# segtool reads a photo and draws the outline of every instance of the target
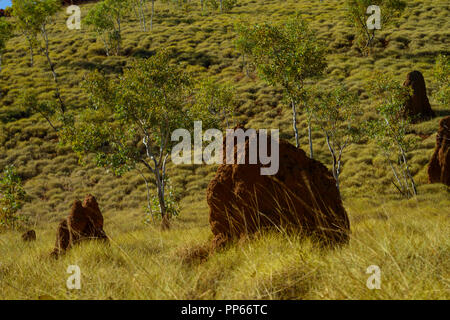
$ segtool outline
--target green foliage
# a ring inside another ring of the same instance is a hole
[[[50,17],[57,13],[61,6],[60,1],[56,0],[42,0],[38,1],[30,0],[13,0],[12,3],[13,16],[16,17],[18,23],[20,28],[25,29],[31,34],[33,33],[36,34],[44,28],[46,24],[48,24]]]
[[[57,127],[53,124],[52,119],[55,115],[55,114],[62,118],[64,116],[58,112],[61,110],[58,108],[58,104],[53,100],[44,100],[40,101],[35,90],[31,89],[30,90],[26,90],[18,97],[17,104],[23,108],[27,112],[31,114],[35,113],[39,113],[49,124],[53,130],[57,131]]]
[[[122,42],[121,29],[121,21],[126,11],[130,5],[129,1],[111,0],[106,0],[98,3],[89,11],[84,21],[97,35],[102,41],[104,45],[106,53],[109,56],[113,48],[116,55],[120,55],[120,47]]]
[[[14,17],[16,29],[24,36],[27,42],[28,48],[30,55],[30,66],[33,66],[34,62],[34,49],[40,46],[37,37],[41,30],[40,29],[39,21],[37,21],[37,17],[35,11],[34,1],[26,0],[13,0],[12,3],[13,5],[11,9],[12,11],[12,16]]]
[[[237,4],[238,0],[203,0],[205,1],[208,8],[210,8],[210,10],[218,10],[218,9],[222,12],[228,12]]]
[[[57,0],[42,0],[38,1],[26,0],[16,0],[12,2],[14,15],[19,23],[17,24],[27,39],[29,44],[31,56],[31,65],[33,65],[33,48],[36,43],[37,34],[40,34],[44,43],[44,47],[40,49],[44,54],[46,58],[56,86],[55,95],[58,99],[60,104],[60,108],[63,114],[66,108],[61,97],[58,80],[58,77],[52,61],[50,57],[48,27],[50,20],[59,10],[61,6],[61,2]]]
[[[376,109],[380,118],[374,120],[368,121],[366,127],[368,135],[375,140],[391,168],[395,178],[394,185],[403,196],[408,197],[417,195],[416,185],[413,177],[410,171],[408,161],[408,153],[412,151],[416,147],[417,139],[407,135],[411,127],[411,120],[406,116],[405,109],[406,103],[409,98],[411,93],[411,89],[402,85],[398,82],[392,79],[391,75],[376,72],[371,79],[369,86],[369,91],[374,99],[376,99]]]
[[[439,55],[436,61],[434,72],[435,81],[437,82],[438,86],[438,90],[436,96],[437,100],[445,106],[448,107],[450,106],[450,58],[445,55]]]
[[[374,43],[376,30],[369,30],[367,24],[367,8],[372,5],[376,5],[380,7],[381,13],[381,28],[384,30],[397,19],[396,18],[400,17],[406,7],[406,2],[402,0],[346,0],[347,12],[347,19],[352,26],[356,34],[356,39],[360,49],[364,54],[368,54]]]
[[[313,31],[310,30],[305,20],[299,15],[285,23],[276,25],[267,23],[254,25],[253,27],[241,25],[237,31],[239,36],[238,41],[238,46],[244,53],[251,54],[252,61],[255,65],[261,76],[271,85],[281,85],[289,96],[295,96],[298,92],[303,90],[304,83],[307,78],[315,77],[321,75],[326,66],[325,57],[326,50],[323,46],[317,39]]]
[[[220,83],[216,80],[212,78],[207,78],[200,82],[197,88],[196,103],[198,109],[205,108],[211,115],[225,123],[228,129],[233,123],[233,116],[236,110],[237,101],[236,100],[236,89],[229,83]],[[213,124],[206,124],[207,126],[211,126]]]
[[[13,228],[17,227],[19,222],[24,219],[16,214],[22,208],[25,195],[25,191],[23,190],[21,178],[18,175],[14,166],[6,166],[0,176],[0,227]]]
[[[171,64],[168,51],[161,51],[149,59],[133,61],[120,78],[109,79],[97,72],[89,75],[84,84],[84,88],[88,92],[90,99],[89,107],[83,112],[70,124],[63,129],[61,135],[63,142],[70,145],[76,153],[82,157],[91,152],[95,154],[97,165],[110,168],[117,176],[133,169],[139,169],[138,165],[142,166],[151,172],[155,176],[161,215],[164,219],[166,211],[164,192],[165,188],[167,159],[174,144],[171,140],[171,135],[174,130],[179,128],[192,129],[194,120],[202,120],[206,114],[202,105],[192,105],[190,97],[193,90],[193,84],[189,75],[177,64]]]
[[[89,11],[87,15],[84,19],[84,23],[88,25],[97,35],[102,41],[104,45],[106,53],[109,56],[112,47],[117,47],[117,44],[114,43],[118,38],[114,36],[114,28],[115,30],[114,21],[111,16],[105,13],[109,9],[104,1],[98,3]]]
[[[179,191],[175,189],[168,178],[166,178],[165,183],[166,188],[165,193],[165,200],[166,214],[170,217],[177,217],[180,213],[180,205],[181,195]],[[144,223],[149,223],[153,222],[157,218],[162,219],[159,198],[157,195],[151,197],[149,202],[145,208],[147,215],[144,220]]]
[[[6,42],[13,36],[13,27],[11,23],[7,21],[5,17],[0,17],[0,53],[4,50],[6,46]]]
[[[349,92],[347,88],[340,86],[336,86],[336,88],[328,92],[316,91],[312,94],[311,111],[316,124],[323,132],[326,138],[327,145],[332,158],[332,172],[339,190],[339,178],[341,171],[342,159],[344,150],[353,143],[360,140],[361,133],[359,127],[359,121],[362,111],[359,102],[358,96],[353,93]]]
[[[282,24],[257,24],[253,26],[245,25],[237,25],[238,36],[236,41],[238,49],[244,54],[249,55],[260,76],[272,86],[281,86],[284,91],[285,99],[293,106],[293,125],[295,133],[297,146],[299,146],[299,140],[296,122],[296,106],[301,103],[305,96],[305,81],[309,78],[320,76],[326,68],[326,49],[317,39],[314,32],[310,30],[305,20],[299,14]]]
[[[0,70],[1,72],[2,54],[6,46],[6,42],[13,36],[13,28],[12,24],[7,21],[5,17],[0,17]]]

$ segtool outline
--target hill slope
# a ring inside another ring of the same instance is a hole
[[[345,204],[351,219],[353,234],[350,246],[331,252],[323,252],[308,242],[281,235],[269,234],[231,248],[201,263],[191,257],[197,248],[208,242],[209,234],[205,189],[216,168],[212,166],[170,166],[169,171],[173,185],[182,192],[182,211],[171,231],[161,232],[155,227],[142,225],[146,195],[144,181],[131,172],[120,178],[90,164],[82,167],[71,151],[58,145],[57,136],[39,115],[29,113],[16,102],[20,92],[26,88],[36,88],[41,98],[50,97],[53,91],[52,79],[43,56],[38,56],[34,67],[30,69],[24,37],[16,36],[8,44],[0,79],[0,168],[14,163],[24,181],[29,200],[23,210],[37,230],[38,242],[30,245],[21,243],[17,232],[8,231],[0,234],[0,298],[35,298],[44,294],[59,298],[394,298],[449,298],[449,224],[450,204],[449,189],[442,185],[427,185],[426,167],[433,151],[439,119],[450,114],[449,108],[430,100],[438,118],[414,126],[414,133],[422,138],[417,149],[411,153],[411,169],[419,185],[419,197],[411,200],[398,200],[390,182],[390,173],[373,143],[364,143],[350,147],[345,157],[341,184]],[[392,73],[402,82],[410,71],[419,70],[424,74],[430,94],[437,86],[432,80],[432,68],[438,53],[449,53],[450,7],[446,0],[409,0],[407,10],[395,26],[381,33],[388,41],[386,46],[377,48],[371,57],[360,57],[351,41],[352,31],[346,24],[342,1],[268,1],[242,0],[229,14],[202,16],[197,7],[188,12],[157,2],[153,32],[141,32],[137,21],[131,13],[123,27],[124,55],[119,57],[104,57],[102,46],[87,29],[69,30],[65,24],[66,15],[62,11],[49,28],[51,54],[62,84],[62,94],[67,104],[82,109],[87,98],[79,86],[84,74],[96,69],[112,74],[120,73],[131,59],[151,56],[159,48],[168,47],[189,71],[212,75],[231,82],[238,88],[240,105],[236,119],[254,128],[280,128],[282,138],[293,140],[290,109],[282,103],[280,88],[272,88],[259,79],[246,77],[238,54],[233,45],[235,22],[282,21],[300,11],[330,49],[326,77],[318,83],[326,88],[342,81],[350,90],[360,93],[367,118],[374,114],[362,84],[373,69]],[[58,221],[65,216],[72,201],[88,192],[96,196],[105,215],[106,232],[114,240],[109,248],[96,244],[84,244],[56,262],[48,259]],[[69,292],[65,289],[66,269],[69,264],[79,264],[83,273],[83,291]],[[380,265],[383,273],[383,290],[369,291],[365,285],[367,266]],[[330,165],[324,137],[317,130],[314,134],[314,146],[319,160]],[[301,147],[306,148],[307,141],[305,116],[300,116]],[[92,5],[81,6],[83,16]]]

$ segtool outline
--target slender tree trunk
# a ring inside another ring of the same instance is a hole
[[[55,132],[58,132],[58,130],[53,124],[48,116],[41,112],[40,111],[41,116],[46,120]]]
[[[60,93],[58,78],[52,61],[50,57],[49,50],[49,42],[47,32],[45,28],[45,26],[44,25],[41,29],[45,44],[45,50],[44,52],[52,74],[53,76],[54,81],[56,85],[56,96],[59,101],[62,114],[64,114],[66,109]]]
[[[147,196],[146,194],[147,200],[147,209],[151,217],[152,221],[154,221],[154,217],[152,208],[151,203],[150,189],[150,185],[149,185],[148,181],[143,173],[139,170],[140,175],[141,175],[144,180],[146,187]]]
[[[30,67],[33,67],[34,63],[34,56],[33,49],[33,45],[32,41],[29,36],[25,35],[26,38],[28,42],[30,55]]]
[[[151,14],[150,25],[150,30],[153,31],[153,26],[154,10],[154,0],[152,0]]]
[[[333,177],[335,178],[336,186],[338,190],[339,195],[340,193],[340,185],[339,181],[340,167],[340,159],[338,160],[336,156],[334,148],[331,145],[331,144],[328,133],[326,131],[325,134],[327,145],[333,160],[333,165],[332,169]]]
[[[169,220],[167,214],[164,191],[164,183],[163,178],[159,172],[159,171],[158,167],[155,171],[155,175],[157,187],[158,197],[161,218],[162,220],[161,227],[164,231],[170,228]]]
[[[417,196],[417,188],[413,177],[410,171],[409,166],[407,162],[406,155],[402,147],[401,150],[402,158],[405,165],[406,172],[409,178],[411,185],[411,186],[413,193],[414,196]]]
[[[140,10],[142,18],[143,27],[143,31],[145,32],[147,31],[146,22],[145,13],[144,8],[145,4],[144,0],[140,0]]]
[[[101,36],[102,40],[104,44],[106,55],[108,56],[110,55],[109,48],[109,47],[104,36]]]
[[[296,106],[294,101],[292,98],[291,102],[292,106],[293,120],[293,127],[295,136],[296,146],[298,149],[299,145],[299,136],[297,126],[297,117]]]
[[[136,4],[134,3],[132,4],[134,13],[136,17],[137,19],[138,17],[141,26],[142,28],[142,25],[140,13],[136,8]]]
[[[222,14],[223,10],[223,0],[220,0],[220,11]]]
[[[310,158],[313,159],[314,159],[313,145],[312,142],[312,132],[311,121],[311,117],[308,113],[308,138],[310,153]]]
[[[2,70],[2,55],[0,52],[0,73]]]
[[[393,182],[394,186],[404,195],[404,188],[402,183],[397,173],[397,172],[394,167],[391,160],[387,157],[388,161],[389,164],[396,180],[397,180],[398,186]]]
[[[146,166],[154,175],[157,189],[160,211],[162,222],[161,226],[164,231],[170,228],[169,217],[167,211],[165,200],[165,182],[166,168],[166,164],[169,154],[166,155],[162,161],[162,153],[164,149],[164,146],[161,146],[160,151],[160,157],[158,161],[155,156],[149,143],[149,138],[148,133],[144,130],[145,135],[143,139],[143,143],[146,148],[147,157],[153,160],[154,168],[152,167],[144,161],[143,162]]]
[[[25,30],[23,33],[23,34],[28,42],[30,53],[30,67],[33,67],[34,63],[33,43],[33,41],[34,37],[30,36]],[[28,22],[26,25],[28,26]]]
[[[121,20],[119,16],[117,19],[118,26],[117,41],[117,55],[121,54],[120,53],[121,45]]]
[[[242,54],[243,62],[243,69],[245,69],[246,75],[248,78],[249,76],[249,72],[245,57],[245,54]]]

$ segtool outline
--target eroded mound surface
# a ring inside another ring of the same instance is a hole
[[[429,164],[428,171],[429,183],[443,183],[450,187],[450,116],[445,118],[440,121],[440,126],[438,130],[436,141],[436,145],[435,150]]]
[[[328,170],[323,164],[308,157],[304,151],[283,140],[279,141],[279,170],[274,176],[261,175],[260,169],[263,165],[258,160],[258,164],[248,164],[249,138],[245,142],[246,164],[226,164],[220,165],[214,178],[210,183],[207,190],[207,200],[210,211],[209,219],[214,237],[213,247],[221,246],[230,239],[239,237],[254,233],[265,228],[272,228],[280,230],[299,230],[307,235],[316,235],[321,239],[329,243],[336,243],[348,241],[350,229],[348,216],[344,208],[332,174]],[[236,146],[234,150],[235,160],[238,156]]]
[[[56,257],[68,249],[73,245],[80,241],[90,239],[108,239],[103,229],[103,218],[97,202],[94,196],[88,194],[85,198],[83,204],[81,201],[77,200],[73,203],[70,214],[67,218],[60,222],[57,232],[57,236],[55,248],[51,254]]]
[[[407,75],[407,79],[405,80],[404,85],[412,88],[413,92],[408,101],[405,109],[407,116],[413,117],[412,118],[415,123],[420,120],[426,120],[435,117],[435,113],[431,108],[427,94],[426,86],[424,78],[421,72],[417,71],[412,71]]]

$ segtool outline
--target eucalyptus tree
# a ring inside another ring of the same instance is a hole
[[[173,207],[168,205],[166,190],[168,177],[166,169],[170,151],[175,144],[171,139],[172,132],[179,128],[191,129],[194,125],[194,120],[201,120],[207,117],[204,105],[194,104],[192,79],[179,64],[171,63],[169,53],[162,50],[150,58],[132,62],[120,77],[108,78],[97,71],[87,77],[83,86],[89,95],[90,103],[86,108],[61,130],[62,141],[70,146],[81,158],[90,153],[95,154],[96,165],[110,168],[114,174],[121,175],[128,171],[145,172],[152,175],[157,189],[157,199],[163,229],[169,228],[169,217],[174,214]]]
[[[23,217],[18,216],[17,214],[22,207],[25,199],[25,192],[23,188],[22,181],[14,166],[11,165],[4,168],[0,175],[0,227],[13,228],[17,227],[18,223]]]
[[[299,135],[297,125],[298,106],[303,107],[307,112],[306,99],[306,81],[321,75],[327,66],[326,59],[326,48],[318,41],[314,32],[309,28],[307,23],[299,14],[292,19],[280,24],[263,23],[250,26],[242,23],[237,29],[239,49],[251,58],[253,64],[262,78],[272,86],[281,86],[284,92],[284,96],[292,108],[292,122],[295,138],[296,146],[299,147]],[[311,128],[311,115],[308,111],[308,136],[310,156],[314,156],[313,150]]]
[[[375,102],[378,118],[370,121],[366,121],[365,127],[367,134],[374,140],[385,157],[388,164],[391,169],[395,180],[391,182],[403,196],[408,197],[417,195],[417,188],[408,160],[408,153],[416,147],[417,141],[414,137],[408,134],[411,129],[411,119],[404,116],[406,103],[411,94],[411,89],[394,80],[391,75],[376,72],[369,82],[369,93]]]
[[[12,0],[12,15],[14,19],[16,29],[25,37],[27,43],[30,56],[30,66],[32,67],[34,64],[34,51],[38,46],[38,42],[37,37],[40,31],[37,24],[33,21],[31,13],[33,9],[31,8],[34,4],[34,1],[24,0]]]
[[[318,91],[316,89],[312,95],[313,99],[311,103],[311,110],[316,124],[325,135],[326,141],[332,160],[332,172],[335,179],[338,190],[340,192],[340,176],[342,169],[342,163],[344,151],[353,143],[360,139],[361,133],[359,129],[358,120],[362,112],[357,95],[348,91],[344,86],[338,86],[334,89],[328,92]]]
[[[402,0],[347,0],[346,3],[347,12],[346,16],[349,22],[356,32],[356,39],[362,52],[367,55],[371,47],[373,46],[376,34],[376,30],[383,28],[384,30],[395,21],[395,19],[401,16],[406,7],[406,1]],[[368,15],[372,13],[372,17]]]
[[[105,47],[106,54],[110,55],[112,51],[116,55],[120,54],[122,39],[122,23],[125,15],[130,7],[130,3],[129,0],[104,0],[94,5],[88,13],[84,21],[101,39]]]
[[[58,75],[57,75],[54,64],[50,56],[49,37],[48,26],[52,18],[59,10],[61,6],[61,2],[58,0],[42,0],[38,1],[30,0],[13,0],[12,5],[14,15],[20,23],[19,22],[20,28],[26,28],[26,32],[32,39],[35,34],[40,34],[43,41],[43,48],[40,49],[46,58],[56,86],[56,98],[58,99],[62,113],[64,114],[66,108],[61,96],[59,85]]]

